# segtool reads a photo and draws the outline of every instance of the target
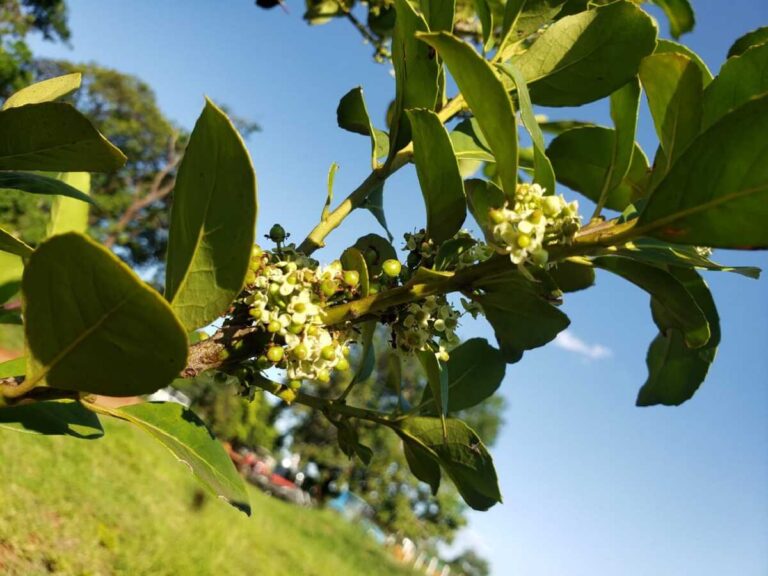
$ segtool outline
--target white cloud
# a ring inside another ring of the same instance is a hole
[[[612,351],[608,348],[599,344],[589,344],[580,339],[567,330],[558,334],[554,342],[555,345],[565,350],[579,354],[588,359],[593,360],[603,359],[612,356]]]

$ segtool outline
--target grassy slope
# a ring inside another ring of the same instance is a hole
[[[0,573],[6,575],[61,574],[84,575],[110,574],[143,575],[263,574],[312,575],[413,575],[390,560],[387,552],[332,512],[300,509],[252,491],[253,514],[250,518],[208,495],[199,509],[193,504],[198,485],[183,465],[143,433],[120,422],[105,422],[106,437],[93,441],[36,436],[0,430]]]

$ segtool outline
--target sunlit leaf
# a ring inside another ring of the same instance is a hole
[[[2,107],[3,110],[14,108],[30,104],[34,104],[52,101],[57,99],[79,88],[81,84],[82,77],[81,73],[72,73],[41,81],[26,87],[11,95],[5,102]]]

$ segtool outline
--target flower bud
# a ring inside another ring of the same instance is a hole
[[[284,355],[284,349],[280,346],[273,346],[268,349],[267,353],[267,357],[271,362],[276,363],[280,362]]]
[[[359,284],[360,278],[359,272],[352,270],[344,271],[343,277],[344,283],[351,287],[355,287]]]
[[[396,259],[387,259],[382,265],[382,269],[384,273],[388,276],[393,278],[398,277],[402,269],[401,263]]]

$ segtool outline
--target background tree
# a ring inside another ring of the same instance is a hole
[[[364,498],[376,511],[376,521],[388,532],[403,535],[423,544],[439,541],[451,542],[457,531],[466,524],[466,508],[454,486],[446,481],[435,496],[427,485],[418,481],[410,472],[398,437],[389,430],[363,422],[355,429],[361,443],[371,449],[372,457],[367,465],[358,457],[350,458],[339,446],[339,435],[345,434],[321,412],[298,406],[290,412],[293,423],[278,439],[277,443],[301,455],[304,461],[314,461],[325,473],[333,471],[339,474],[339,482],[348,484],[350,490]],[[417,404],[427,384],[422,371],[414,357],[405,357],[401,368],[401,395],[392,386],[393,363],[397,361],[397,355],[383,335],[379,334],[375,343],[377,355],[375,367],[368,378],[355,387],[347,398],[348,403],[372,410],[385,411]],[[503,398],[494,395],[487,402],[452,415],[463,419],[488,443],[494,442],[502,422]],[[354,374],[350,371],[343,375],[335,375],[330,384],[317,387],[315,393],[324,398],[337,398],[347,387]],[[288,407],[281,403],[274,409],[280,418]],[[358,357],[351,364],[358,365]]]
[[[26,41],[28,35],[35,32],[40,33],[45,40],[67,42],[70,38],[70,32],[67,21],[68,14],[65,0],[0,0],[0,96],[5,97],[31,83],[35,77],[35,65],[33,55]]]

